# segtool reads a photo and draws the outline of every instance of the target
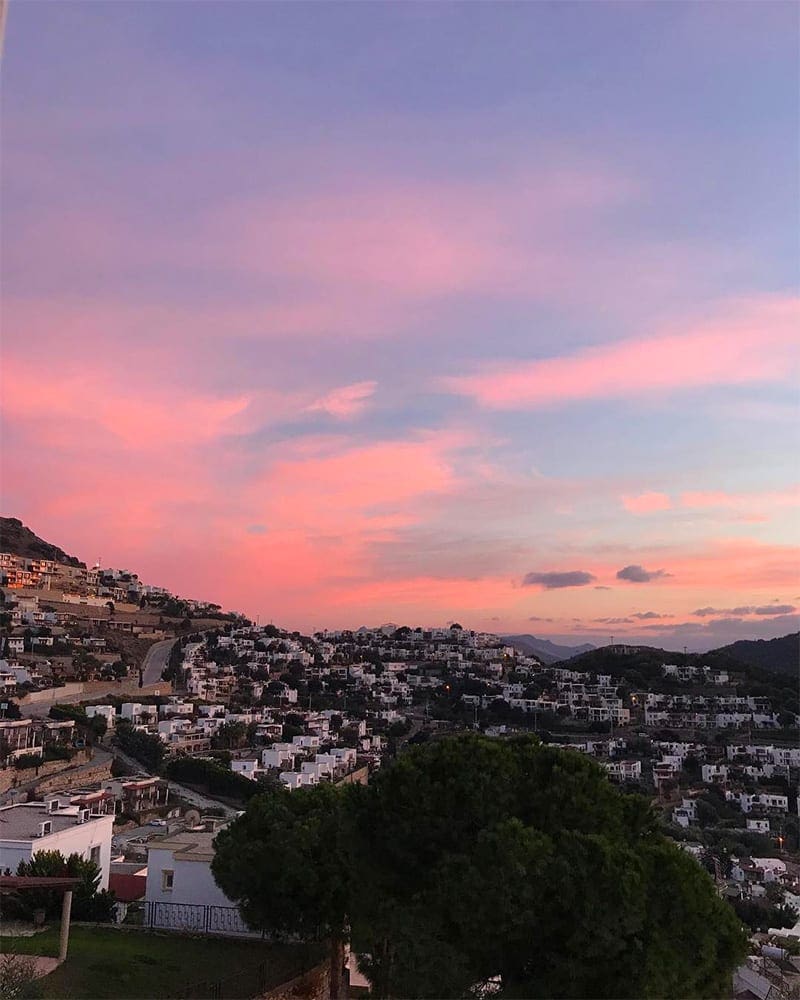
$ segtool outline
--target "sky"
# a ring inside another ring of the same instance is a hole
[[[444,624],[592,642],[625,641],[701,651],[736,639],[782,636],[800,625],[799,523],[798,50],[800,7],[791,3],[171,3],[12,3],[7,23],[2,93],[2,510],[85,561],[132,569],[148,582],[304,631],[367,624]]]

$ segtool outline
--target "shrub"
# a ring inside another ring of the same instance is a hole
[[[42,756],[35,754],[24,754],[14,759],[14,769],[21,770],[33,768],[40,766],[43,762]]]

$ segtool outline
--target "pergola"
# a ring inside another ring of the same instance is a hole
[[[60,932],[59,962],[64,961],[67,957],[73,889],[80,884],[81,879],[73,877],[46,877],[1,875],[0,880],[0,894],[5,894],[33,889],[46,889],[63,892]]]

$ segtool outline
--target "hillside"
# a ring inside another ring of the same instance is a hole
[[[7,552],[29,559],[45,559],[67,564],[77,567],[85,567],[85,563],[66,553],[59,547],[40,538],[17,518],[5,517],[0,517],[0,551]]]
[[[796,678],[800,669],[800,633],[795,633],[770,640],[740,640],[729,645],[710,651],[707,657],[728,657],[742,664],[763,669],[776,674],[791,675]]]
[[[528,634],[523,635],[505,635],[501,637],[518,650],[528,655],[536,656],[543,663],[548,665],[592,650],[596,648],[590,644],[584,644],[573,647],[556,644],[548,640]]]

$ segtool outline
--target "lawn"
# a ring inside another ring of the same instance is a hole
[[[68,959],[59,968],[39,981],[46,1000],[137,1000],[141,998],[178,998],[182,1000],[201,1000],[212,995],[214,984],[222,982],[221,995],[227,1000],[246,1000],[259,992],[259,987],[269,988],[278,985],[317,963],[323,955],[320,948],[297,945],[280,945],[249,941],[96,927],[76,926],[71,928]],[[58,954],[58,929],[57,925],[31,937],[0,937],[0,951],[53,956]],[[263,962],[263,976],[258,972]]]

